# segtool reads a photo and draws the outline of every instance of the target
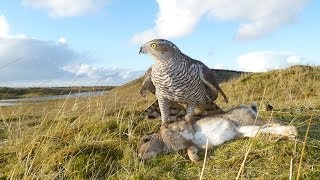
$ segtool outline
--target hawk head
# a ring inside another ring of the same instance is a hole
[[[154,39],[146,43],[142,46],[140,48],[139,55],[140,53],[147,54],[148,54],[156,59],[160,57],[164,57],[169,55],[173,55],[171,54],[174,53],[180,52],[179,48],[176,45],[169,41],[164,39]]]

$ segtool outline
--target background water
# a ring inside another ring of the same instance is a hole
[[[0,100],[0,106],[11,106],[25,104],[30,104],[41,103],[41,101],[50,100],[54,100],[70,98],[76,98],[94,96],[100,96],[107,92],[105,91],[98,91],[94,92],[87,92],[75,93],[63,95],[44,96],[38,97],[29,98],[13,99],[6,99]]]

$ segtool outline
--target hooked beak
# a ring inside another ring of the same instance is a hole
[[[144,55],[145,52],[143,46],[141,46],[139,52],[139,54],[143,53]]]

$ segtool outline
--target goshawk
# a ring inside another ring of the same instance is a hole
[[[211,103],[217,99],[218,93],[221,93],[227,103],[228,101],[227,97],[219,86],[214,74],[206,65],[199,61],[193,59],[182,53],[176,45],[169,41],[164,39],[154,39],[141,46],[139,53],[145,53],[151,56],[155,61],[149,72],[151,80],[155,87],[155,94],[158,100],[161,116],[162,125],[166,125],[170,121],[169,113],[170,115],[169,108],[170,101],[178,102],[187,104],[187,110],[185,118],[190,123],[192,120],[195,107]]]

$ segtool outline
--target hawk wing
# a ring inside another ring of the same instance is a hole
[[[199,64],[200,72],[200,77],[204,84],[208,87],[214,92],[218,91],[224,98],[225,102],[228,103],[228,99],[223,91],[220,87],[218,82],[215,77],[215,73],[210,69],[202,63],[199,61],[198,60]]]
[[[143,75],[143,80],[141,90],[140,88],[140,93],[142,96],[146,96],[147,95],[147,91],[149,91],[154,94],[155,94],[155,87],[152,81],[151,80],[151,75],[152,67],[150,67],[146,72],[144,76]]]

